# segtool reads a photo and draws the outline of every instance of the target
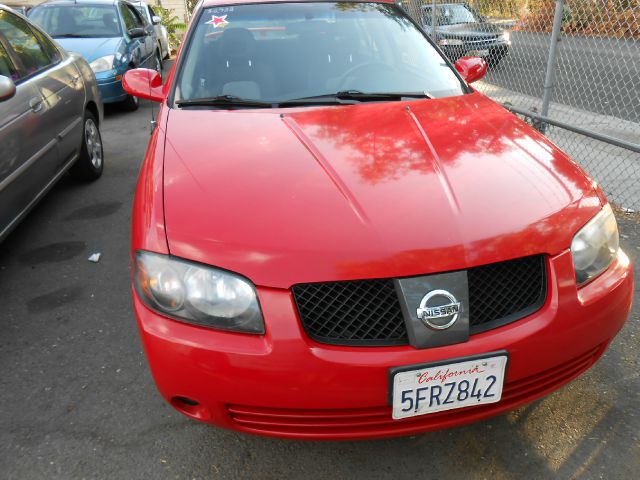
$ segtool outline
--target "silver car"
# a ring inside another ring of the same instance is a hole
[[[12,229],[45,194],[67,170],[78,179],[90,181],[101,177],[104,159],[99,125],[103,118],[103,106],[93,73],[86,61],[78,55],[65,52],[45,33],[25,18],[7,7],[0,5],[0,241],[4,239]]]
[[[156,14],[152,7],[143,1],[139,1],[129,0],[146,20],[153,25],[161,53],[162,59],[166,59],[171,55],[168,37],[168,32],[165,26],[161,25],[161,17]]]

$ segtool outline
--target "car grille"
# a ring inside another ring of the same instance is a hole
[[[366,280],[301,284],[295,285],[292,289],[300,318],[307,334],[316,341],[327,344],[375,346],[408,345],[408,338],[399,300],[392,279]],[[530,315],[542,307],[546,299],[546,265],[544,256],[538,255],[468,269],[470,334],[474,334],[504,325]]]
[[[495,44],[498,39],[497,37],[489,37],[480,39],[473,37],[475,38],[468,38],[464,39],[465,45],[470,46],[476,47],[489,46]]]

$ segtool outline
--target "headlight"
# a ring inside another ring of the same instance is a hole
[[[619,238],[616,219],[609,204],[608,204],[577,233],[572,240],[571,251],[578,286],[583,285],[606,270],[615,258],[619,248]]]
[[[165,315],[187,322],[218,329],[260,334],[264,334],[264,323],[254,286],[248,280],[229,272],[173,258],[168,256],[138,251],[135,256],[134,265],[134,286],[141,300],[149,307]]]
[[[505,31],[499,36],[500,40],[502,40],[505,42],[509,42],[510,40],[510,33],[509,31]]]
[[[438,45],[443,46],[460,46],[464,45],[464,44],[463,40],[459,39],[449,39],[443,38],[445,39],[441,39],[438,41]]]
[[[96,73],[107,71],[113,69],[114,60],[115,56],[113,55],[108,55],[97,59],[90,63],[91,69]]]

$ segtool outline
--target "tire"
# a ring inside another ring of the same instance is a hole
[[[72,176],[81,181],[94,181],[101,177],[104,166],[104,155],[101,137],[96,117],[91,111],[86,110],[84,115],[83,124],[83,132],[79,158],[72,166],[69,171]]]
[[[123,110],[130,111],[136,111],[139,107],[139,99],[136,97],[129,95],[127,95],[126,99],[120,103],[120,107],[121,106]]]

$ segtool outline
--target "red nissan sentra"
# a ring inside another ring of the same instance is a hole
[[[238,431],[302,439],[368,438],[410,434],[468,423],[508,411],[554,391],[591,367],[621,328],[631,309],[633,285],[631,262],[619,247],[616,221],[604,193],[570,158],[535,130],[468,85],[486,73],[484,60],[465,56],[453,67],[414,22],[392,2],[254,2],[203,0],[196,9],[181,51],[165,85],[155,71],[135,69],[125,74],[126,92],[162,103],[135,194],[132,243],[134,307],[144,346],[159,391],[176,409],[193,418]]]

